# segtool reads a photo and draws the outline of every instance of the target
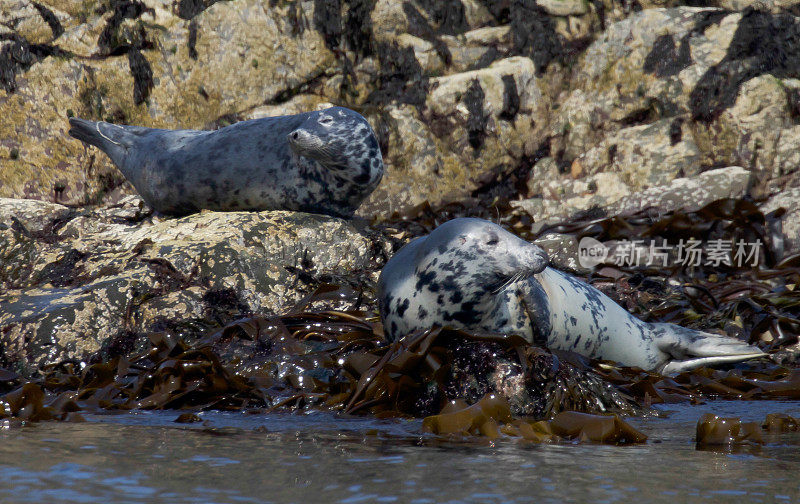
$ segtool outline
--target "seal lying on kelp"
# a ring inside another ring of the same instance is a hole
[[[531,342],[541,343],[552,349],[571,350],[591,358],[605,359],[664,373],[673,373],[704,365],[743,361],[765,355],[761,350],[734,338],[697,331],[666,323],[647,323],[636,318],[595,288],[567,274],[547,266],[546,254],[542,249],[485,220],[470,218],[461,218],[446,222],[426,236],[415,239],[399,250],[382,270],[378,286],[378,299],[385,332],[390,341],[416,330],[427,329],[434,325],[501,334],[519,334]]]
[[[378,186],[384,171],[380,149],[374,131],[360,113],[341,107],[333,107],[320,111],[243,121],[215,131],[151,129],[71,118],[69,135],[103,150],[151,207],[162,213],[184,215],[204,209],[219,210],[297,210],[351,218],[358,205]]]

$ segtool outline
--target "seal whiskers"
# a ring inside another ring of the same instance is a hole
[[[401,248],[382,270],[378,285],[379,306],[387,339],[394,340],[416,330],[425,330],[435,325],[505,334],[517,334],[553,349],[571,350],[589,357],[617,361],[627,365],[667,373],[674,373],[703,365],[737,362],[765,355],[760,349],[734,338],[697,331],[666,323],[648,323],[636,318],[597,289],[561,271],[548,267],[546,255],[540,248],[517,237],[496,224],[479,219],[463,218],[445,222],[427,236],[418,238]]]

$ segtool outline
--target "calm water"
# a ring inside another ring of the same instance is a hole
[[[343,503],[402,502],[424,503],[567,502],[798,502],[800,498],[800,432],[767,437],[768,445],[727,454],[696,450],[692,440],[697,419],[706,411],[760,421],[768,412],[783,412],[800,417],[800,402],[723,402],[697,406],[671,406],[670,418],[632,419],[631,423],[651,437],[646,445],[622,447],[590,445],[525,445],[506,438],[493,444],[439,443],[419,433],[420,422],[341,418],[326,414],[288,415],[201,414],[207,424],[174,424],[177,413],[143,413],[90,417],[88,423],[72,424],[49,422],[21,428],[0,428],[0,503],[274,503],[334,502]]]

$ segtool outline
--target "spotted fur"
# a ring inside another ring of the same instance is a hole
[[[383,175],[382,155],[372,128],[360,114],[341,106],[320,111],[240,122],[215,131],[169,130],[117,125],[72,118],[70,135],[105,151],[147,203],[162,213],[183,215],[203,210],[255,210],[284,209],[351,217],[359,205],[377,186]]]
[[[533,343],[543,344],[552,349],[570,350],[589,357],[612,360],[647,369],[673,373],[703,365],[742,361],[764,355],[760,350],[737,339],[688,329],[672,324],[650,324],[636,318],[595,288],[565,273],[546,266],[546,255],[540,248],[517,237],[493,223],[477,219],[455,219],[440,226],[427,236],[419,238],[403,247],[384,267],[378,285],[379,305],[387,339],[394,340],[414,331],[427,329],[434,325],[502,334],[519,334]]]

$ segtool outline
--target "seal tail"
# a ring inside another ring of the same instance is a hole
[[[702,332],[667,323],[652,323],[654,337],[658,338],[657,346],[672,357],[662,368],[657,370],[663,374],[675,374],[706,365],[712,365],[741,362],[766,355],[762,350],[735,338]]]
[[[124,127],[108,123],[91,121],[73,117],[69,119],[70,126],[69,135],[83,142],[97,147],[107,154],[117,166],[121,166],[122,160],[130,147],[133,145],[133,141],[136,135],[126,130]]]

